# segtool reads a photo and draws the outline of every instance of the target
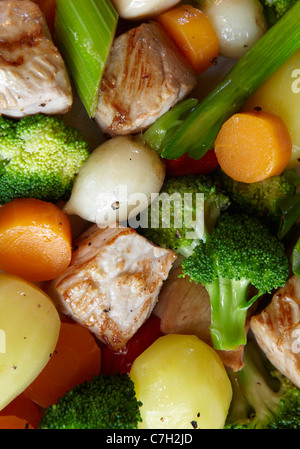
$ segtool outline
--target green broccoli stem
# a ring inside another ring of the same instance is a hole
[[[206,286],[208,292],[210,297],[211,307],[211,321],[210,332],[213,345],[216,350],[236,350],[239,346],[247,344],[247,337],[245,328],[247,312],[259,295],[255,295],[251,300],[247,301],[247,294],[250,283],[248,280],[228,280],[219,278]]]
[[[239,110],[253,93],[300,47],[300,2],[297,2],[286,14],[259,39],[235,65],[216,88],[192,111],[175,132],[161,153],[164,158],[175,159],[187,152],[192,158],[197,159],[203,157],[206,152],[213,147],[215,139],[222,125],[228,118]]]
[[[252,406],[255,411],[255,416],[251,423],[250,422],[248,428],[262,428],[269,422],[279,409],[281,392],[280,391],[276,392],[267,384],[264,376],[268,374],[262,362],[257,355],[245,351],[244,355],[245,359],[246,368],[242,369],[238,374],[239,383],[241,387]]]
[[[281,401],[285,391],[281,378],[277,377],[277,372],[267,360],[265,356],[255,341],[250,339],[247,344],[244,351],[244,357],[245,365],[241,370],[234,372],[228,369],[227,372],[232,384],[233,392],[233,396],[226,422],[225,428],[234,429],[267,429],[277,416],[282,405]]]

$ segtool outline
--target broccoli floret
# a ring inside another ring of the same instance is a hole
[[[221,188],[217,188],[212,177],[204,175],[186,175],[188,176],[174,177],[166,179],[158,196],[144,213],[144,217],[147,223],[137,230],[151,241],[160,246],[171,249],[178,253],[186,257],[192,254],[195,247],[201,239],[205,241],[207,236],[213,228],[220,214],[229,207],[230,203],[228,196],[223,192]]]
[[[262,4],[265,8],[267,16],[271,19],[271,23],[273,23],[280,19],[297,1],[298,0],[260,0]]]
[[[55,203],[60,200],[66,201],[70,195],[74,180],[83,162],[89,157],[88,144],[78,130],[68,125],[59,117],[39,114],[31,116],[27,116],[19,120],[12,119],[0,116],[0,204],[4,204],[16,198],[30,197]]]
[[[233,391],[233,396],[232,401],[226,421],[225,428],[230,429],[300,429],[300,390],[275,368],[270,363],[262,353],[255,341],[251,341],[246,345],[244,353],[245,365],[241,371],[236,372],[228,371],[228,375],[232,383]]]
[[[296,193],[296,186],[289,174],[285,173],[257,182],[249,184],[237,181],[228,176],[220,169],[217,175],[219,181],[233,203],[237,205],[239,209],[246,213],[257,217],[275,233],[277,233],[281,223],[282,213],[283,201]]]
[[[128,374],[117,374],[111,375],[101,375],[95,376],[92,380],[79,384],[59,399],[56,404],[46,408],[45,413],[39,424],[39,429],[136,429],[141,420],[140,409],[142,403],[137,400],[135,393],[134,384]]]
[[[205,286],[210,296],[211,308],[211,325],[210,330],[213,344],[216,350],[233,350],[246,343],[245,323],[248,309],[262,295],[284,285],[289,275],[289,261],[283,244],[257,219],[242,213],[232,213],[226,210],[220,217],[217,224],[205,242],[200,242],[192,255],[182,261],[183,276],[188,275],[192,280]],[[255,288],[255,294],[250,291]]]

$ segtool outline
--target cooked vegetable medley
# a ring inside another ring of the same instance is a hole
[[[0,9],[0,429],[162,429],[300,429],[300,27],[300,0],[199,0],[195,1],[61,0],[1,0]]]

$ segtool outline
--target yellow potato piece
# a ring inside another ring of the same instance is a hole
[[[137,397],[143,404],[141,408],[142,422],[138,427],[144,429],[218,429],[223,428],[232,397],[232,387],[226,371],[218,355],[212,348],[195,336],[187,335],[170,334],[159,338],[134,361],[130,372],[130,376],[134,383]]]
[[[49,360],[55,348],[58,339],[60,327],[60,319],[57,311],[52,301],[44,292],[34,285],[14,276],[1,273],[0,278],[0,411],[16,397],[37,377]]]
[[[248,111],[254,108],[259,107],[268,112],[278,115],[285,123],[289,131],[293,146],[292,152],[292,156],[287,168],[294,168],[300,166],[300,78],[300,50],[298,50],[265,82],[247,102],[242,110]]]

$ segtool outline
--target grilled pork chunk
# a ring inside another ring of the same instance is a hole
[[[77,240],[71,264],[64,274],[50,285],[49,294],[53,299],[61,312],[70,316],[75,320],[88,328],[101,340],[116,350],[122,348],[149,316],[152,311],[163,283],[167,276],[176,256],[172,251],[155,246],[130,228],[120,227],[109,227],[102,230],[94,224]]]
[[[262,312],[251,319],[251,328],[259,345],[273,365],[288,378],[300,389],[300,279],[294,275],[288,281],[284,287],[279,289],[273,297],[270,303]]]
[[[42,113],[48,114],[65,113],[70,109],[73,100],[71,86],[63,59],[51,40],[47,26],[38,5],[28,0],[8,0],[0,2],[0,113],[9,116],[19,118],[29,114]]]
[[[145,23],[140,26],[130,30],[115,39],[102,81],[95,120],[103,132],[111,136],[131,134],[142,131],[148,127],[159,117],[187,95],[194,87],[196,83],[196,77],[183,58],[174,44],[158,23]]]
[[[202,285],[191,282],[188,277],[181,278],[177,277],[181,274],[180,258],[178,258],[171,270],[169,275],[162,288],[160,293],[158,302],[154,309],[153,313],[161,319],[161,331],[164,333],[173,333],[197,335],[203,341],[212,347],[212,343],[209,329],[211,322],[211,314],[210,299],[206,289]],[[217,351],[221,359],[226,366],[234,371],[238,371],[244,367],[244,347],[242,346],[235,351]]]

